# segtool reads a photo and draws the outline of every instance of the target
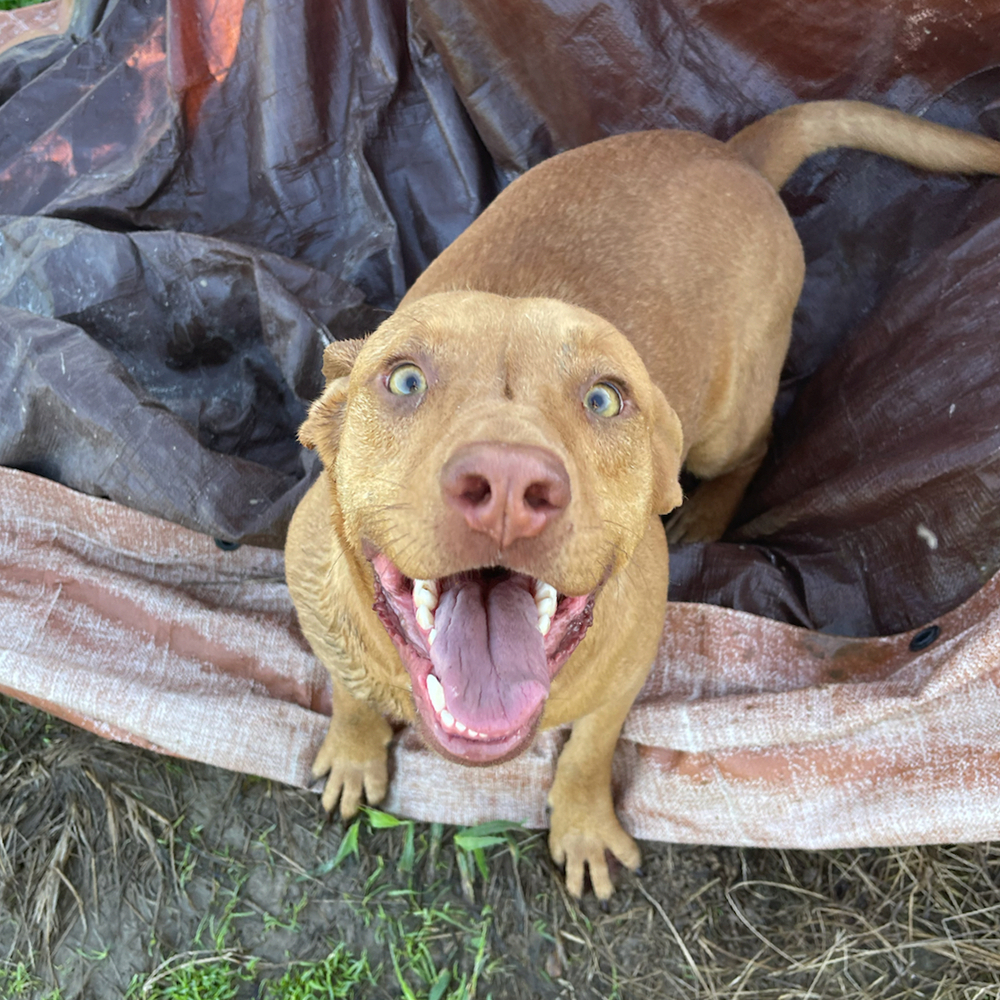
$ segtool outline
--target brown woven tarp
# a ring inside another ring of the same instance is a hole
[[[422,269],[515,174],[556,151],[623,129],[687,126],[724,138],[750,120],[799,99],[865,98],[994,135],[1000,86],[1000,2],[664,2],[413,1],[203,0],[76,0],[68,33],[36,38],[0,53],[0,343],[0,665],[0,688],[112,737],[300,784],[326,727],[326,680],[295,627],[278,549],[290,511],[318,469],[292,435],[319,383],[324,343],[371,329]],[[766,845],[822,846],[982,839],[998,835],[996,758],[1000,745],[1000,501],[1000,181],[929,176],[863,153],[831,152],[805,165],[784,192],[807,252],[808,276],[778,407],[774,447],[727,539],[671,553],[672,597],[658,664],[624,731],[615,779],[624,825],[643,838]],[[432,756],[404,731],[395,745],[390,808],[420,818],[466,823],[499,815],[544,825],[544,797],[562,734],[545,735],[528,755],[497,769],[463,769]],[[212,538],[269,545],[220,551]]]

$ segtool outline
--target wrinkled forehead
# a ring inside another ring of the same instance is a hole
[[[478,292],[449,292],[427,296],[401,308],[369,337],[356,365],[367,372],[378,368],[387,361],[424,355],[444,363],[454,358],[479,367],[512,366],[520,367],[546,363],[568,368],[613,366],[632,376],[643,365],[626,338],[607,321],[584,309],[551,299],[518,299]]]

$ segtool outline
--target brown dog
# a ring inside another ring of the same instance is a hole
[[[605,850],[635,868],[640,852],[614,816],[610,783],[612,756],[623,721],[654,660],[663,627],[668,575],[666,538],[659,517],[680,505],[679,471],[683,464],[704,481],[670,524],[671,540],[717,537],[724,530],[766,449],[772,408],[803,276],[802,249],[776,191],[805,157],[835,144],[871,149],[932,170],[1000,173],[1000,144],[864,104],[834,101],[791,108],[751,125],[727,144],[684,131],[620,135],[553,157],[517,180],[427,269],[393,315],[368,340],[332,344],[325,354],[326,391],[311,409],[300,439],[320,453],[327,472],[302,501],[289,528],[287,578],[306,637],[333,677],[333,719],[313,772],[328,775],[322,805],[350,817],[364,795],[373,804],[386,792],[389,717],[416,723],[428,745],[454,760],[479,765],[507,760],[527,747],[537,729],[574,724],[551,790],[551,852],[579,896],[586,866],[599,897],[611,894]]]

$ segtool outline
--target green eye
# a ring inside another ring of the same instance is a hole
[[[623,404],[621,396],[617,388],[608,382],[598,382],[591,387],[587,393],[584,400],[585,407],[597,416],[608,418],[616,416],[621,412]]]
[[[393,394],[401,396],[417,395],[425,392],[427,388],[426,378],[421,370],[415,365],[411,363],[406,363],[398,366],[390,374],[387,380],[387,386]]]

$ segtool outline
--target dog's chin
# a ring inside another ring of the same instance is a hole
[[[371,553],[375,584],[374,609],[395,645],[408,672],[420,734],[427,744],[448,759],[471,766],[498,764],[516,757],[531,745],[545,707],[551,682],[591,625],[595,593],[571,597],[534,578],[499,567],[474,568],[436,580],[415,580],[406,576],[384,555]]]
[[[522,726],[507,736],[488,740],[470,739],[448,731],[441,724],[435,713],[426,706],[418,703],[417,730],[425,745],[450,761],[472,767],[497,765],[512,760],[528,749],[533,741],[545,704],[539,708],[527,726]]]

